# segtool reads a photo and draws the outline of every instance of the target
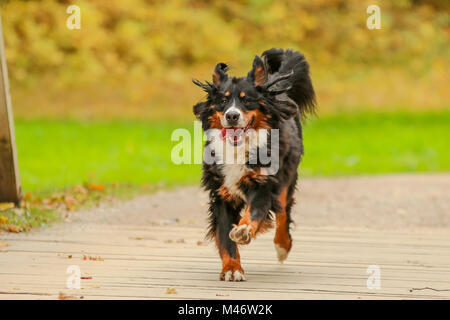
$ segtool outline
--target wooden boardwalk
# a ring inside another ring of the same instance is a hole
[[[294,247],[288,260],[283,264],[277,263],[272,241],[273,231],[261,236],[247,247],[242,247],[241,256],[248,281],[237,283],[226,283],[219,280],[220,262],[212,243],[203,243],[204,229],[197,226],[144,226],[87,224],[62,224],[44,231],[25,234],[0,234],[0,299],[54,299],[69,296],[75,299],[415,299],[450,299],[450,232],[446,230],[415,232],[395,232],[355,229],[309,228],[298,227],[293,233]],[[66,272],[69,265],[78,265],[81,271],[81,289],[66,289],[66,282],[69,276]],[[373,264],[380,268],[381,289],[367,289],[367,268]]]

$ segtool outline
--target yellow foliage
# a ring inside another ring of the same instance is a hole
[[[211,69],[219,61],[230,63],[235,74],[246,74],[254,56],[271,47],[286,47],[301,50],[310,62],[315,84],[325,110],[343,107],[393,105],[398,106],[428,104],[434,106],[446,106],[449,97],[447,90],[450,49],[449,42],[450,2],[401,0],[370,1],[352,0],[164,0],[79,0],[75,2],[62,0],[20,1],[1,1],[3,26],[9,71],[19,116],[30,113],[37,103],[44,112],[51,110],[63,116],[71,116],[78,111],[63,109],[75,106],[85,113],[86,103],[92,109],[89,114],[116,105],[119,113],[125,104],[137,109],[137,114],[159,115],[158,107],[168,104],[190,112],[188,106],[201,96],[191,84],[190,78],[209,78]],[[366,26],[366,6],[376,4],[381,8],[381,30],[368,30]],[[69,30],[66,26],[67,14],[66,9],[72,3],[81,8],[81,30]],[[66,91],[74,87],[84,99],[68,96]],[[428,99],[425,91],[433,87],[439,93]],[[374,85],[381,91],[376,95],[370,90]],[[41,92],[45,84],[47,95]],[[31,107],[30,96],[35,98]],[[393,93],[393,86],[400,87]]]

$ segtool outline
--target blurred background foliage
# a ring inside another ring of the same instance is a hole
[[[82,0],[72,1],[42,0],[38,1],[2,0],[1,7],[7,59],[9,68],[15,116],[19,118],[59,118],[90,119],[121,118],[140,119],[169,118],[192,119],[191,110],[193,103],[202,98],[204,94],[190,82],[191,78],[208,79],[215,64],[220,61],[232,64],[231,74],[244,75],[249,69],[254,56],[271,47],[287,47],[301,50],[310,62],[314,84],[317,90],[320,113],[333,113],[358,109],[386,110],[411,109],[448,109],[450,57],[449,35],[450,31],[450,1],[416,0],[363,1],[359,0],[183,0]],[[375,3],[381,7],[381,30],[369,30],[366,26],[366,7]],[[65,10],[71,3],[81,7],[81,30],[70,30],[65,26],[68,15]]]
[[[182,126],[192,132],[192,105],[204,97],[204,93],[190,82],[192,78],[209,79],[216,62],[226,62],[232,66],[231,75],[246,75],[255,55],[273,47],[293,48],[302,51],[310,62],[313,81],[318,97],[319,117],[307,122],[304,131],[306,153],[299,171],[302,177],[391,173],[396,172],[437,172],[450,170],[450,155],[448,151],[450,112],[449,69],[450,0],[425,0],[155,0],[0,0],[0,4],[15,121],[20,174],[25,195],[23,205],[28,214],[0,211],[0,227],[16,233],[55,220],[54,210],[72,210],[111,196],[121,196],[185,184],[199,184],[201,165],[175,165],[170,158],[172,148],[171,133]],[[366,27],[367,7],[374,4],[381,8],[381,30],[370,30]],[[71,30],[66,27],[68,5],[77,4],[81,10],[81,30]]]

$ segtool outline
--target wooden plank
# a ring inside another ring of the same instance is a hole
[[[9,88],[8,76],[6,60],[4,48],[4,43],[1,16],[1,11],[0,14],[0,202],[13,202],[17,204],[21,201],[21,188],[17,160],[17,155],[11,103]]]
[[[60,225],[38,233],[0,235],[1,239],[9,244],[0,255],[0,299],[57,299],[59,292],[87,299],[336,299],[450,299],[450,258],[448,245],[450,238],[448,231],[402,233],[397,231],[381,231],[371,230],[356,232],[351,229],[330,230],[322,228],[297,228],[293,233],[295,244],[288,260],[282,265],[276,261],[272,240],[273,232],[265,233],[241,251],[241,257],[248,281],[240,283],[227,283],[218,280],[221,263],[213,244],[197,245],[197,241],[203,238],[204,228],[181,226],[123,226],[99,224],[79,225]],[[82,281],[82,289],[76,290],[64,287],[67,277],[66,270],[69,265],[78,265],[83,276],[93,277]],[[370,265],[378,265],[381,270],[381,289],[370,289],[366,287],[367,276],[366,269]],[[101,256],[103,261],[84,260],[83,255]],[[166,294],[168,287],[177,289],[177,294]],[[175,242],[183,237],[183,242]]]

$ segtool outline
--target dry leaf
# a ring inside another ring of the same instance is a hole
[[[7,242],[1,241],[0,242],[0,247],[8,247],[9,245]]]
[[[18,226],[11,224],[9,224],[8,227],[8,229],[10,232],[17,233],[21,232],[21,228]]]
[[[166,293],[167,294],[177,294],[177,290],[174,288],[167,288]]]
[[[102,184],[90,184],[89,187],[89,189],[94,190],[102,191],[105,190],[105,186]]]
[[[28,192],[24,194],[23,199],[25,200],[29,200],[33,197],[32,194],[33,193]]]
[[[197,241],[197,245],[199,246],[206,245],[206,242],[201,241]]]
[[[80,185],[76,186],[73,189],[74,192],[82,194],[87,194],[88,192],[88,190],[84,187]]]
[[[91,276],[81,276],[80,279],[86,280],[90,280],[94,278]]]
[[[64,294],[63,292],[59,292],[59,294],[58,299],[61,300],[77,300],[81,298],[81,297],[72,296]]]
[[[104,261],[104,259],[102,257],[98,256],[89,256],[83,255],[83,260],[98,261]]]

